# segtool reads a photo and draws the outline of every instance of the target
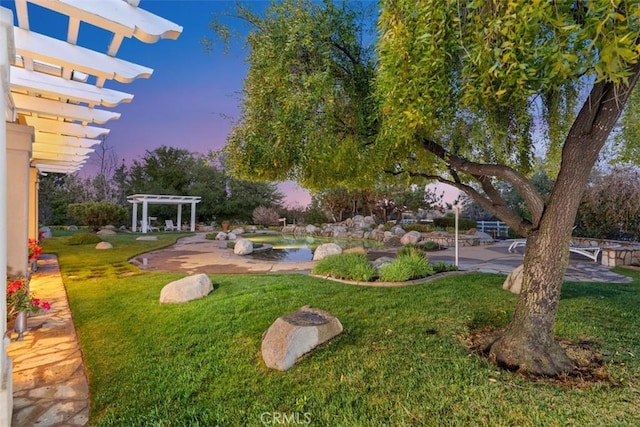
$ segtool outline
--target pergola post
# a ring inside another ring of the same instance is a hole
[[[177,225],[178,231],[181,231],[182,227],[182,204],[178,204],[177,211]]]
[[[135,232],[137,231],[137,222],[138,206],[137,202],[133,202],[132,219],[132,231]]]
[[[39,240],[39,208],[38,201],[39,181],[37,168],[31,166],[30,170],[29,181],[29,226],[28,235],[29,239]]]
[[[6,277],[7,269],[7,184],[7,159],[6,155],[7,149],[7,128],[6,124],[7,112],[12,107],[7,101],[11,102],[10,97],[9,79],[10,61],[11,56],[15,54],[13,38],[13,15],[11,11],[5,8],[0,8],[0,32],[4,40],[0,45],[0,115],[0,153],[4,156],[0,162],[0,277]],[[11,425],[13,405],[12,363],[7,354],[7,348],[9,341],[6,333],[7,329],[6,314],[6,284],[0,288],[0,425]]]
[[[195,228],[196,212],[196,204],[197,203],[193,202],[191,204],[191,215],[190,230],[191,232],[195,232]]]
[[[148,204],[146,199],[144,199],[142,205],[142,219],[141,224],[142,222],[141,231],[143,233],[147,233],[148,212]]]

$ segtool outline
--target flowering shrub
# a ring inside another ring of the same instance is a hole
[[[40,256],[42,252],[42,247],[40,246],[38,241],[34,239],[29,239],[28,241],[29,255],[28,261],[33,262],[37,260]]]
[[[21,311],[25,311],[29,313],[35,313],[42,309],[43,310],[50,310],[50,304],[46,301],[41,301],[40,299],[33,297],[28,287],[28,281],[25,279],[17,279],[15,280],[7,280],[7,289],[6,293],[7,309],[7,317],[11,318]]]

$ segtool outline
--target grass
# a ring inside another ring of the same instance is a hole
[[[312,426],[537,425],[637,425],[640,418],[640,364],[637,353],[640,346],[640,273],[628,272],[636,280],[628,285],[569,283],[564,286],[556,327],[556,333],[571,341],[586,341],[599,349],[606,362],[606,370],[618,385],[600,384],[579,388],[533,381],[500,370],[468,351],[462,341],[472,328],[507,325],[517,297],[500,289],[504,276],[479,274],[450,277],[423,285],[394,288],[351,286],[302,275],[271,275],[211,276],[216,290],[206,298],[183,305],[158,305],[159,292],[165,284],[184,275],[135,272],[135,267],[124,268],[127,259],[146,248],[167,242],[136,242],[129,236],[104,236],[115,245],[113,250],[95,253],[62,244],[63,237],[45,240],[45,252],[58,252],[90,382],[92,426],[259,426],[283,416],[310,420]],[[307,304],[332,312],[344,324],[345,332],[303,358],[285,374],[267,369],[260,358],[261,335],[276,318]]]

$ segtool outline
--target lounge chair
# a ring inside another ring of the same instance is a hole
[[[174,225],[172,220],[165,220],[165,225],[164,230],[167,231],[179,231],[179,229],[178,227]]]
[[[160,231],[159,227],[152,225],[152,221],[154,221],[158,218],[156,217],[148,217],[147,226],[147,231],[153,232],[156,231]]]
[[[621,245],[594,246],[578,246],[572,241],[570,241],[569,251],[573,253],[579,254],[589,258],[595,262],[597,262],[598,257],[602,250],[606,248],[615,248]],[[514,252],[516,248],[526,245],[526,239],[517,239],[512,242],[508,249],[510,253]]]

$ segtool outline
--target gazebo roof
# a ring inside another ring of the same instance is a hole
[[[121,117],[119,113],[95,107],[113,108],[124,102],[131,102],[133,95],[103,87],[106,81],[113,80],[123,83],[129,83],[138,78],[149,78],[154,70],[115,57],[124,38],[135,38],[146,43],[153,43],[162,38],[176,39],[182,31],[182,27],[138,7],[139,0],[15,0],[18,26],[7,30],[7,36],[15,41],[15,50],[10,50],[10,97],[5,114],[7,121],[17,121],[35,128],[31,164],[43,172],[73,173],[81,168],[94,150],[93,146],[101,142],[100,137],[108,134],[110,130],[101,126],[109,121]],[[44,8],[69,17],[65,41],[30,30],[29,5]],[[98,52],[78,45],[81,22],[112,32],[111,41],[105,52]]]
[[[127,201],[130,203],[141,203],[146,202],[149,204],[179,204],[198,203],[202,200],[200,196],[189,196],[167,195],[138,194],[137,194],[127,196]]]

